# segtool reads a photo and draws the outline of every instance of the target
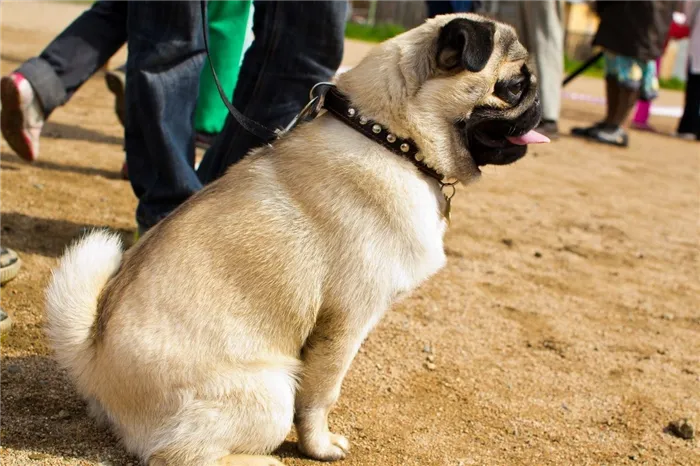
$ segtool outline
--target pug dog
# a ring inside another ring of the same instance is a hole
[[[533,130],[541,116],[536,80],[526,52],[511,27],[476,15],[460,14],[439,16],[374,48],[359,65],[337,78],[337,89],[352,106],[346,111],[357,121],[371,121],[389,141],[410,141],[418,150],[409,157],[393,149],[329,111],[249,155],[163,220],[125,253],[116,234],[95,231],[67,249],[47,288],[47,334],[60,364],[68,372],[93,415],[111,426],[129,451],[149,465],[282,465],[270,456],[296,424],[300,451],[316,460],[338,460],[349,454],[349,439],[328,429],[328,415],[340,393],[342,381],[364,338],[394,302],[414,289],[445,265],[443,238],[446,229],[444,183],[426,171],[467,184],[479,179],[481,165],[511,163],[525,154],[527,144],[546,140]]]

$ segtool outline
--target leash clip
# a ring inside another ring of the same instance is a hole
[[[319,82],[312,87],[309,94],[310,101],[303,108],[283,130],[277,130],[277,138],[282,137],[301,123],[315,119],[318,115],[323,107],[324,99],[326,94],[330,88],[335,87],[335,84],[328,82]]]

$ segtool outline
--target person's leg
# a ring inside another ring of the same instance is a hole
[[[126,76],[126,64],[124,63],[117,68],[106,72],[105,75],[105,82],[109,91],[115,96],[115,112],[122,126],[125,126],[125,109],[126,105],[125,100]]]
[[[696,139],[700,140],[700,74],[693,74],[689,69],[686,83],[684,112],[682,117],[679,122],[677,133],[682,136],[689,138],[692,134]]]
[[[453,13],[453,8],[451,2],[443,0],[437,1],[431,0],[426,2],[425,1],[428,15],[428,18],[432,18],[438,15]]]
[[[336,1],[255,1],[253,24],[255,40],[245,54],[233,100],[234,106],[248,117],[271,129],[285,127],[308,101],[310,88],[317,82],[330,80],[340,64],[343,55],[344,29],[348,3]],[[261,141],[245,130],[229,115],[223,129],[206,154],[198,170],[199,176],[203,183],[208,183],[222,175],[228,167],[239,160],[252,149],[260,145]]]
[[[31,84],[38,96],[46,118],[57,107],[63,105],[84,82],[105,65],[126,41],[126,3],[119,1],[97,1],[93,6],[82,14],[46,47],[39,57],[33,58],[22,64],[16,71],[23,75]]]
[[[632,123],[633,127],[641,130],[650,131],[655,130],[649,125],[648,121],[650,114],[651,105],[651,101],[643,100],[639,100],[637,103],[637,109],[633,118]],[[660,62],[661,58],[659,57],[655,63],[657,75],[658,75],[660,68]]]
[[[651,103],[648,101],[638,100],[636,110],[632,122],[633,126],[639,129],[646,130],[650,129],[648,123],[648,121],[650,114]]]
[[[208,8],[209,43],[212,60],[223,89],[228,96],[232,96],[236,86],[247,32],[248,20],[252,2],[248,0],[227,0],[210,2]],[[220,132],[224,124],[228,111],[222,101],[215,83],[206,59],[200,78],[199,94],[195,116],[195,131],[214,135]]]
[[[136,216],[140,231],[149,229],[202,187],[193,168],[194,156],[194,141],[193,120],[199,85],[199,79],[204,59],[200,2],[162,1],[128,2],[127,29],[129,38],[127,67],[125,143],[130,182],[139,201]]]
[[[527,25],[528,44],[531,54],[535,57],[537,69],[540,94],[542,105],[542,120],[539,129],[550,137],[558,137],[558,122],[561,106],[561,87],[564,71],[564,32],[562,22],[563,13],[561,2],[557,0],[548,0],[544,1],[531,1],[522,3],[524,21]]]
[[[30,161],[35,160],[39,152],[39,137],[45,120],[55,108],[64,104],[85,81],[104,65],[107,61],[126,41],[126,3],[118,1],[98,1],[80,16],[50,43],[39,56],[29,59],[8,76],[3,77],[0,83],[0,99],[2,103],[2,112],[0,126],[3,135],[13,150],[24,159]]]
[[[628,146],[628,136],[621,125],[629,115],[640,95],[639,90],[641,83],[638,76],[644,76],[643,70],[633,70],[634,66],[640,67],[634,59],[616,55],[606,52],[605,57],[606,79],[606,116],[602,123],[597,123],[592,126],[583,128],[572,128],[572,135],[589,138],[604,143],[624,147]]]

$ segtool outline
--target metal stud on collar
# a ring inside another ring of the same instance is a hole
[[[400,150],[405,153],[406,152],[408,152],[410,148],[408,144],[406,143],[402,143],[400,146]]]
[[[353,108],[349,108],[347,112],[350,117],[354,117],[356,113],[356,110]]]
[[[387,134],[386,138],[389,143],[394,143],[396,140],[396,136],[390,133],[388,134]]]
[[[374,134],[378,134],[381,132],[382,128],[379,124],[376,124],[372,126],[372,131]]]

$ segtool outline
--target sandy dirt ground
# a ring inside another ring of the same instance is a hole
[[[661,135],[633,133],[629,150],[602,147],[566,137],[550,145],[536,148],[514,166],[485,169],[480,183],[458,189],[446,243],[449,260],[446,268],[408,299],[390,311],[366,341],[347,376],[339,403],[331,416],[332,429],[349,437],[353,452],[341,465],[700,465],[698,440],[683,440],[664,432],[670,421],[685,417],[700,423],[700,285],[699,281],[700,145]],[[42,295],[52,267],[66,245],[87,226],[105,226],[133,234],[135,199],[128,183],[118,178],[123,154],[121,131],[101,76],[96,76],[82,88],[68,105],[56,111],[45,128],[40,161],[28,166],[1,142],[2,245],[16,249],[25,263],[18,277],[2,288],[2,304],[16,323],[2,344],[0,462],[4,465],[137,465],[110,433],[96,428],[69,382],[52,361],[42,333]],[[32,27],[31,8],[4,4],[1,72],[6,74],[22,60],[39,52],[56,29]],[[564,102],[562,130],[599,118],[601,106]],[[317,465],[296,452],[294,432],[276,454],[288,465]],[[69,21],[79,7],[56,5],[56,22]],[[651,123],[669,133],[677,122],[657,117]],[[602,82],[584,79],[574,84],[601,93]],[[350,43],[346,65],[365,51]],[[678,93],[663,94],[670,103],[683,101]],[[7,21],[10,11],[15,19],[27,14],[26,21]],[[41,19],[51,23],[49,11]]]

